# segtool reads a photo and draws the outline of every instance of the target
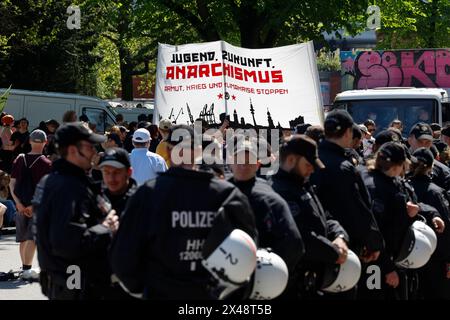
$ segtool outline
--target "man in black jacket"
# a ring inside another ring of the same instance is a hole
[[[127,201],[137,189],[137,182],[131,177],[132,171],[128,152],[121,148],[108,148],[102,155],[99,162],[99,167],[102,171],[103,183],[103,193],[110,202],[112,207],[120,218],[125,208]]]
[[[429,124],[425,123],[417,123],[411,130],[409,134],[408,141],[410,148],[411,152],[413,152],[419,148],[423,147],[429,149],[430,149],[433,144],[433,132]],[[433,165],[432,178],[433,183],[434,183],[448,192],[450,189],[450,170],[447,166],[440,162],[434,159]]]
[[[291,210],[294,219],[304,239],[306,251],[305,255],[293,274],[291,275],[290,284],[286,294],[287,298],[318,298],[317,292],[321,287],[324,268],[328,265],[345,263],[347,257],[349,237],[338,221],[332,219],[323,209],[321,204],[308,180],[315,169],[324,169],[323,164],[318,157],[316,143],[311,139],[303,135],[295,135],[286,139],[280,147],[280,169],[272,178],[272,186],[287,202]]]
[[[368,193],[360,174],[352,163],[347,159],[345,149],[351,147],[353,119],[345,110],[337,110],[328,114],[324,124],[325,138],[319,145],[319,156],[325,165],[324,169],[316,171],[312,176],[312,182],[317,185],[317,194],[323,206],[348,232],[350,239],[349,247],[359,256],[363,262],[376,261],[383,246],[383,239],[372,212]]]
[[[129,200],[121,221],[121,225],[111,249],[111,263],[113,271],[123,287],[133,296],[151,299],[213,299],[208,288],[211,276],[201,263],[207,239],[212,229],[217,227],[218,221],[242,230],[255,239],[257,235],[254,216],[247,199],[235,186],[223,180],[219,180],[209,173],[196,170],[197,156],[202,148],[195,144],[194,129],[185,125],[178,125],[171,128],[168,138],[171,165],[169,170],[141,186]]]
[[[270,248],[284,260],[288,267],[289,272],[292,272],[304,252],[304,247],[302,239],[298,229],[290,212],[289,207],[285,200],[276,193],[265,180],[255,177],[260,166],[260,162],[257,158],[258,154],[257,149],[258,142],[256,138],[245,140],[235,136],[234,150],[229,150],[233,156],[230,166],[234,176],[228,180],[240,189],[248,198],[255,216],[259,239],[259,246],[263,248]],[[242,155],[243,159],[239,159]]]
[[[41,268],[41,284],[43,292],[51,299],[77,300],[84,299],[102,299],[107,295],[110,282],[108,270],[107,250],[113,233],[117,230],[118,220],[114,211],[109,212],[102,212],[97,203],[96,198],[99,192],[85,173],[92,167],[92,159],[97,152],[93,144],[103,142],[105,137],[95,134],[81,123],[69,123],[59,128],[55,135],[55,139],[61,158],[54,162],[51,173],[43,178],[37,186],[33,201],[39,264]]]

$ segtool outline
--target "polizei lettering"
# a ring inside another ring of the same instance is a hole
[[[176,227],[187,228],[208,228],[212,227],[212,224],[217,213],[218,212],[208,211],[172,211],[172,228],[178,228]]]

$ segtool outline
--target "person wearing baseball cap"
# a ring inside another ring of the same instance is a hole
[[[61,158],[54,161],[51,173],[41,180],[37,187],[33,200],[38,256],[42,274],[41,278],[46,280],[41,282],[42,290],[50,300],[60,300],[106,299],[109,295],[110,281],[110,272],[108,267],[107,254],[112,236],[118,229],[118,218],[114,210],[109,211],[106,207],[97,202],[101,192],[87,175],[92,166],[94,157],[97,153],[95,145],[105,141],[106,137],[93,133],[85,124],[77,122],[63,124],[55,133],[55,141]],[[72,290],[67,287],[65,280],[61,282],[61,275],[66,273],[70,265],[81,265],[81,288]]]
[[[289,209],[288,203],[270,187],[266,180],[257,177],[257,172],[261,165],[261,162],[258,156],[266,156],[266,150],[257,150],[265,146],[255,137],[246,137],[243,135],[235,134],[227,147],[232,150],[228,153],[233,155],[229,160],[230,166],[233,176],[227,180],[233,184],[244,194],[248,197],[250,203],[254,213],[259,237],[259,243],[261,247],[269,247],[284,260],[288,268],[289,272],[293,272],[297,263],[302,256],[304,251],[304,245],[298,229]],[[266,212],[270,212],[269,216]]]
[[[162,157],[163,157],[168,167],[170,167],[170,156],[167,151],[167,138],[169,134],[169,131],[172,126],[172,122],[168,119],[161,119],[159,123],[158,129],[162,137],[162,139],[159,143],[156,149],[156,153]]]
[[[155,179],[142,185],[128,201],[121,223],[120,230],[111,248],[111,265],[115,276],[120,282],[122,287],[133,296],[151,299],[184,300],[188,299],[207,300],[218,297],[223,290],[204,267],[207,259],[216,247],[216,239],[223,240],[235,228],[242,230],[253,240],[257,234],[254,214],[251,209],[247,199],[237,188],[228,182],[216,178],[212,173],[198,170],[193,156],[196,150],[201,150],[201,135],[198,144],[194,143],[194,129],[186,125],[176,125],[171,127],[167,140],[172,166],[165,172],[160,173]],[[232,247],[229,253],[234,257],[235,253]],[[217,271],[223,274],[223,269]]]
[[[102,172],[103,182],[103,194],[110,200],[112,207],[120,218],[125,207],[126,202],[131,195],[137,190],[137,183],[132,177],[132,171],[130,159],[128,152],[121,148],[114,148],[105,149],[105,152],[101,155],[98,166]]]
[[[421,203],[428,205],[438,211],[427,217],[427,221],[431,221],[430,225],[437,234],[438,238],[436,250],[424,267],[419,270],[419,278],[421,298],[428,299],[450,299],[450,281],[449,277],[450,251],[450,212],[447,191],[436,185],[430,178],[433,172],[434,160],[432,152],[426,148],[419,148],[414,152],[413,156],[417,158],[417,162],[411,165],[410,183],[414,189],[417,199]]]
[[[346,149],[351,147],[353,135],[353,119],[346,110],[336,110],[328,114],[324,123],[325,133],[325,139],[319,144],[318,155],[326,168],[316,171],[311,177],[312,183],[316,184],[318,197],[323,206],[342,226],[348,233],[351,240],[350,249],[358,255],[363,262],[369,262],[377,260],[384,243],[383,239],[372,212],[370,201],[367,196],[367,191],[360,174],[349,160],[346,154]],[[346,295],[354,295],[351,289]]]
[[[134,148],[131,153],[130,158],[131,165],[133,169],[132,176],[136,181],[139,187],[147,181],[156,178],[159,172],[164,172],[167,170],[167,166],[163,158],[159,155],[148,150],[150,146],[151,137],[149,131],[144,128],[138,128],[133,134],[132,140]]]
[[[430,149],[433,143],[433,132],[429,124],[425,123],[418,123],[412,127],[408,138],[408,142],[412,153],[416,150],[423,147],[424,148]],[[432,179],[433,182],[440,187],[446,190],[450,190],[450,169],[445,165],[436,160],[434,160]],[[441,133],[444,137],[447,132],[446,132],[445,126]]]
[[[33,194],[40,179],[50,172],[52,163],[42,153],[47,140],[46,134],[41,130],[34,130],[29,136],[29,142],[31,146],[31,151],[26,154],[21,154],[13,161],[9,187],[17,209],[16,221],[16,241],[20,243],[19,249],[22,262],[23,271],[21,278],[25,280],[30,280],[38,278],[38,271],[31,268],[33,259],[36,249],[36,245],[34,241],[32,229],[32,214],[33,216],[32,202]]]
[[[401,269],[396,266],[394,262],[399,255],[401,246],[410,226],[413,222],[420,210],[419,206],[409,199],[403,187],[399,182],[404,170],[404,165],[407,161],[407,157],[404,146],[397,142],[385,142],[377,152],[374,164],[369,167],[368,174],[364,176],[364,181],[373,203],[373,212],[385,240],[385,247],[381,249],[380,259],[374,263],[381,269],[381,274],[385,275],[383,278],[385,283],[377,293],[366,289],[362,291],[366,299],[381,297],[387,298],[394,292],[403,297],[400,288],[404,288],[407,283]],[[414,292],[413,288],[409,289]]]
[[[338,221],[331,219],[325,212],[309,180],[310,175],[316,170],[322,170],[326,167],[318,157],[316,142],[304,135],[293,135],[284,139],[281,145],[279,158],[280,164],[280,169],[271,179],[272,188],[288,203],[292,216],[305,244],[305,254],[301,261],[295,266],[294,270],[289,270],[291,275],[285,292],[283,296],[288,299],[300,297],[306,299],[319,298],[316,288],[317,283],[309,285],[308,275],[316,274],[320,276],[326,263],[335,264],[341,264],[346,261],[348,249],[347,244],[349,240],[348,235]]]

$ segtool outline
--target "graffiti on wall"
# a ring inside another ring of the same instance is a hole
[[[372,88],[377,87],[429,87],[450,88],[450,49],[432,49],[428,50],[406,50],[384,51],[355,51],[357,52],[345,51],[341,51],[342,88],[343,90]]]

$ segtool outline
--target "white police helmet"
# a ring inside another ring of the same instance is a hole
[[[359,259],[356,254],[352,251],[348,249],[348,255],[345,263],[341,264],[336,264],[331,267],[326,268],[324,275],[323,285],[321,290],[328,292],[335,293],[347,291],[351,289],[356,285],[359,280],[361,273],[361,264]]]
[[[252,238],[245,232],[239,229],[234,229],[209,256],[202,260],[202,265],[219,281],[221,286],[235,289],[249,281],[249,279],[256,266],[256,246]]]
[[[414,269],[419,268],[425,265],[428,261],[433,253],[432,246],[428,238],[423,233],[412,226],[410,226],[407,232],[398,256],[395,262],[397,266],[410,269]]]
[[[283,259],[276,254],[265,249],[258,249],[257,254],[257,263],[253,278],[253,284],[251,293],[249,298],[255,300],[270,300],[275,298],[281,294],[287,286],[289,275],[287,266]]]
[[[437,238],[436,234],[433,229],[429,227],[426,223],[426,219],[425,218],[421,216],[419,217],[422,217],[422,221],[415,221],[411,227],[419,231],[425,235],[430,242],[432,249],[432,253],[434,252],[437,246]]]

